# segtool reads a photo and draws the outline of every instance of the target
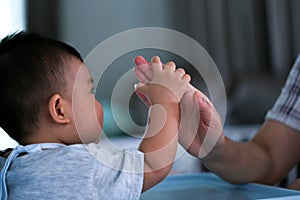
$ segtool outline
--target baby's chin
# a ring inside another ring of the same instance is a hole
[[[95,134],[84,137],[86,138],[81,138],[82,145],[83,144],[96,143],[97,145],[100,141],[101,133],[101,131],[97,134]]]
[[[98,144],[100,142],[101,132],[98,137],[94,140],[94,143]]]
[[[101,136],[101,132],[100,130],[99,134],[95,135],[97,136],[89,143],[94,143],[98,144],[100,141]]]

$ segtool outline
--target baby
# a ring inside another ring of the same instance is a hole
[[[0,126],[14,139],[20,144],[14,149],[2,153],[0,158],[1,180],[1,199],[130,199],[139,199],[141,192],[145,191],[158,183],[166,177],[170,171],[176,153],[180,115],[179,102],[187,88],[190,78],[183,69],[176,69],[174,62],[169,62],[163,67],[158,57],[153,57],[150,64],[152,68],[152,80],[145,84],[141,83],[137,85],[136,92],[142,96],[149,107],[149,114],[148,125],[138,150],[112,150],[99,145],[103,119],[103,113],[101,105],[95,98],[93,91],[93,83],[88,69],[80,55],[74,48],[62,42],[42,37],[37,35],[21,32],[7,37],[0,42]],[[104,162],[99,162],[106,160],[114,164],[114,168]]]

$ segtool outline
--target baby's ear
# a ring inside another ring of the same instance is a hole
[[[51,118],[54,122],[61,124],[65,124],[70,123],[70,120],[68,116],[69,106],[68,106],[66,101],[58,94],[54,94],[50,99],[48,103],[48,111]]]

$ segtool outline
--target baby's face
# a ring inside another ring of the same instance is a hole
[[[77,72],[75,78],[73,87],[72,100],[72,108],[75,126],[76,129],[82,143],[100,142],[99,141],[103,123],[103,111],[101,105],[95,98],[93,90],[94,89],[93,82],[88,69],[86,65],[78,60],[75,66]]]

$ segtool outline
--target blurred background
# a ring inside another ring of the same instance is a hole
[[[205,48],[216,64],[223,78],[227,96],[227,114],[224,122],[227,135],[238,140],[246,140],[250,138],[264,120],[265,114],[272,106],[300,50],[300,0],[150,0],[55,0],[0,0],[0,38],[17,30],[25,30],[39,33],[45,36],[63,41],[75,47],[81,54],[84,59],[95,46],[112,36],[126,30],[143,27],[162,27],[178,31],[187,35],[195,40]],[[134,66],[132,60],[137,55],[142,55],[149,60],[154,55],[159,55],[164,62],[172,60],[192,75],[192,83],[208,95],[205,83],[200,75],[190,63],[183,58],[170,52],[154,49],[140,49],[121,56],[113,62],[105,72],[105,75],[97,89],[96,97],[102,103],[106,113],[104,124],[105,132],[110,136],[120,136],[124,135],[114,122],[111,115],[110,100],[113,87],[120,77]],[[146,121],[146,108],[134,94],[130,100],[129,106],[132,119],[138,124],[145,125]],[[108,52],[114,52],[113,47]]]

